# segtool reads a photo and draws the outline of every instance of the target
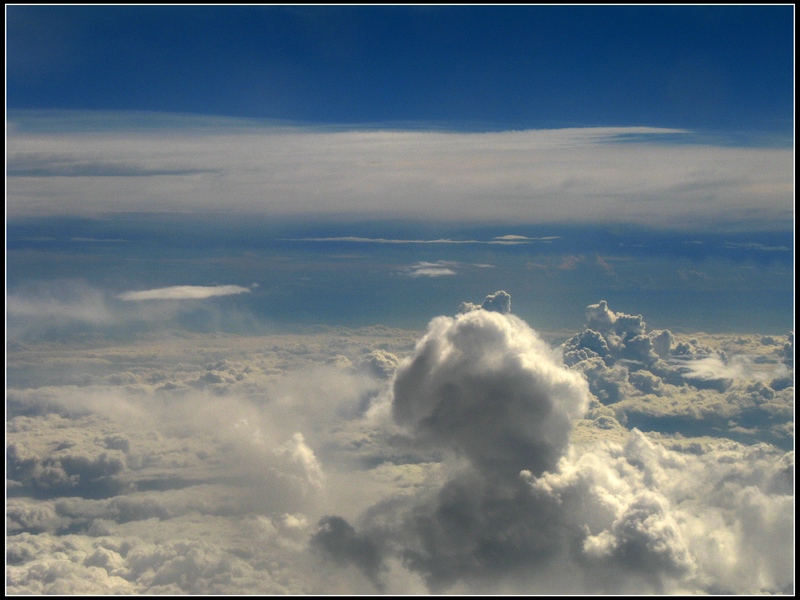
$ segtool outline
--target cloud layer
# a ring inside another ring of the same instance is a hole
[[[457,221],[528,222],[534,213],[538,222],[631,222],[656,226],[707,227],[735,224],[784,229],[791,223],[793,188],[792,149],[718,147],[674,141],[676,133],[691,142],[690,132],[652,128],[593,128],[481,133],[454,133],[407,131],[332,131],[228,127],[199,127],[189,135],[183,129],[95,131],[27,134],[11,120],[8,144],[8,213],[10,217],[61,214],[95,214],[107,212],[215,211],[224,197],[226,210],[234,213],[328,217],[362,215]],[[528,243],[532,240],[499,238],[494,243]]]
[[[642,316],[614,311],[606,301],[588,306],[586,328],[555,348],[511,312],[511,297],[501,290],[452,317],[435,317],[422,335],[380,327],[288,335],[238,336],[216,333],[145,337],[132,344],[83,339],[71,345],[21,340],[9,347],[7,405],[7,593],[239,594],[258,593],[416,594],[421,593],[793,593],[794,584],[793,336],[689,335],[648,329]]]

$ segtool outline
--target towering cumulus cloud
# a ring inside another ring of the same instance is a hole
[[[568,371],[544,342],[518,317],[477,309],[455,318],[441,317],[433,320],[411,359],[399,367],[393,383],[392,413],[398,423],[407,427],[420,442],[443,450],[450,449],[468,459],[474,467],[489,475],[503,477],[516,477],[522,468],[540,472],[553,468],[567,445],[571,419],[581,415],[588,399],[588,386],[578,374]]]
[[[572,420],[581,417],[589,400],[588,384],[580,374],[568,370],[554,351],[524,322],[509,313],[511,297],[503,291],[489,296],[483,307],[473,306],[455,318],[441,317],[434,319],[412,355],[397,367],[389,397],[394,421],[402,427],[416,447],[440,453],[451,475],[397,512],[398,505],[376,506],[361,538],[339,521],[342,537],[360,539],[363,546],[369,538],[393,541],[382,548],[395,546],[407,567],[421,574],[431,590],[440,591],[460,582],[468,582],[471,589],[492,589],[505,576],[522,577],[552,560],[566,543],[556,515],[558,502],[531,493],[526,477],[554,470],[567,449]],[[342,546],[347,540],[332,541],[331,519],[321,522],[314,543],[329,548]]]
[[[523,321],[512,315],[480,308],[453,318],[441,317],[432,321],[425,337],[419,343],[413,356],[397,370],[392,389],[392,409],[396,421],[409,429],[414,440],[467,460],[436,493],[412,509],[405,528],[416,536],[404,553],[412,568],[421,571],[434,591],[463,578],[490,580],[501,573],[529,568],[552,554],[552,547],[558,535],[548,514],[555,506],[539,505],[520,480],[520,472],[529,470],[539,474],[552,470],[567,447],[572,419],[583,414],[589,396],[587,384],[579,374],[568,371],[544,342]],[[510,297],[502,291],[489,298],[506,300],[505,306],[510,306]]]

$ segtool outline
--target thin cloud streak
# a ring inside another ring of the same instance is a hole
[[[131,291],[122,293],[118,296],[121,300],[128,301],[169,300],[187,300],[204,299],[212,297],[234,295],[252,291],[242,286],[232,285],[206,286],[186,286],[174,286],[141,291]]]
[[[511,242],[534,241],[540,241],[549,242],[553,240],[560,239],[561,236],[527,237],[529,236],[515,235],[505,235],[494,237],[495,243],[502,242]]]
[[[345,236],[343,237],[292,238],[278,241],[307,242],[340,242],[363,243],[392,244],[480,244],[509,245],[528,244],[530,241],[522,241],[522,239],[503,239],[507,236],[490,240],[468,240],[434,239],[429,240],[419,239],[401,239],[371,238],[351,236]],[[524,240],[533,240],[538,238],[524,238]],[[557,236],[546,239],[557,239]]]

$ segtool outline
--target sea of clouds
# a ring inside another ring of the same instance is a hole
[[[355,330],[332,328],[300,334],[238,336],[167,331],[127,341],[88,336],[61,342],[28,334],[8,342],[6,592],[11,593],[241,594],[288,593],[794,593],[794,338],[789,336],[677,334],[648,328],[642,316],[615,312],[604,300],[587,308],[585,329],[566,339],[545,338],[512,313],[511,297],[501,290],[478,304],[463,302],[454,316],[438,316],[420,333],[377,327]],[[230,288],[148,290],[122,302],[201,298],[248,291]],[[42,318],[67,318],[54,302],[42,304]],[[36,317],[10,304],[9,320],[33,321]],[[115,315],[97,312],[103,323]]]

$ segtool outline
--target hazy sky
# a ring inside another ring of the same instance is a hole
[[[794,6],[471,6],[449,7],[6,6],[6,147],[7,593],[341,593],[794,593]]]

